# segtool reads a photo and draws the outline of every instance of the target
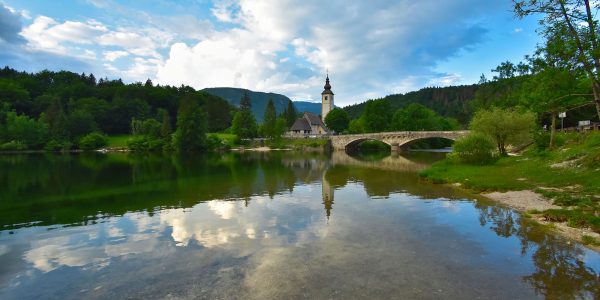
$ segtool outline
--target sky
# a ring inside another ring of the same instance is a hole
[[[154,84],[181,86],[188,85],[198,89],[210,87],[239,87],[257,91],[281,93],[295,100],[319,101],[327,70],[331,81],[336,106],[344,106],[392,94],[414,91],[424,87],[469,84],[478,82],[481,75],[492,78],[491,69],[505,61],[520,62],[525,54],[532,54],[540,39],[536,33],[537,23],[534,19],[518,19],[511,13],[511,0],[379,0],[359,1],[337,0],[182,0],[178,1],[156,0],[135,1],[115,0],[0,0],[0,65],[30,72],[45,70],[65,70],[113,79],[121,78],[126,82],[144,82],[150,78]]]

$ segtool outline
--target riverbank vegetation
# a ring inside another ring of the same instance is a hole
[[[243,96],[239,108],[231,105],[224,99],[186,86],[176,87],[155,85],[149,80],[144,83],[125,84],[120,80],[98,79],[92,74],[77,74],[66,71],[55,72],[47,71],[32,73],[20,72],[6,67],[0,70],[0,151],[22,151],[26,150],[47,151],[91,150],[102,147],[113,150],[150,151],[202,151],[226,148],[239,144],[242,139],[261,137],[278,139],[296,119],[297,113],[291,101],[282,114],[277,115],[273,101],[269,99],[262,124],[258,124],[251,110],[250,98],[246,92]],[[206,132],[217,132],[237,135],[236,139],[222,140],[219,135],[206,136]],[[182,116],[180,112],[186,112],[188,116]]]
[[[464,187],[481,192],[492,191],[507,191],[532,190],[544,196],[561,209],[538,210],[530,211],[548,221],[566,222],[573,227],[586,227],[600,234],[600,174],[600,132],[590,132],[588,133],[571,133],[558,135],[560,147],[550,151],[545,147],[539,147],[533,146],[520,156],[501,157],[494,164],[480,165],[458,162],[448,159],[435,164],[430,168],[421,172],[420,175],[428,180],[438,183],[459,183]]]
[[[585,132],[585,125],[577,126],[578,133],[557,133],[557,119],[568,116],[567,121],[572,126],[581,120],[583,124],[598,122],[600,114],[600,53],[596,22],[589,1],[533,1],[514,1],[514,11],[517,18],[535,14],[541,17],[540,30],[543,39],[534,55],[525,57],[524,61],[516,64],[506,61],[493,70],[497,74],[489,84],[483,75],[471,107],[479,107],[470,124],[471,129],[481,136],[472,136],[455,142],[455,152],[443,161],[422,172],[422,176],[434,182],[455,183],[480,191],[507,191],[532,190],[542,195],[559,208],[529,211],[547,221],[566,222],[569,226],[588,228],[600,234],[600,132]],[[529,139],[533,144],[520,156],[508,157],[506,145],[510,144],[515,148]],[[484,139],[488,139],[497,145],[496,151],[492,151]],[[583,242],[600,244],[598,240],[588,236]],[[532,126],[534,119],[537,126]]]
[[[86,136],[91,134],[97,138],[99,134],[107,136],[121,136],[131,134],[135,137],[129,144],[151,149],[162,148],[161,144],[168,143],[165,129],[173,129],[168,134],[176,132],[177,111],[185,97],[192,97],[202,111],[207,130],[213,132],[223,131],[231,126],[232,118],[237,109],[223,99],[204,92],[197,91],[187,86],[176,87],[155,85],[149,80],[144,83],[125,84],[120,80],[96,79],[93,74],[77,74],[65,71],[56,72],[46,71],[35,73],[20,72],[6,67],[0,70],[0,150],[42,150],[55,151],[60,150],[83,149],[90,145],[88,136],[84,147],[80,144]]]

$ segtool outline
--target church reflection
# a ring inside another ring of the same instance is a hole
[[[325,213],[328,220],[329,220],[333,206],[334,202],[334,198],[335,192],[334,188],[331,186],[327,180],[326,173],[323,173],[322,180],[322,196],[323,202],[325,209]]]

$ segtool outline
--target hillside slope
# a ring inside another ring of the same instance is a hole
[[[467,123],[473,111],[468,103],[475,98],[475,94],[479,86],[477,85],[464,85],[462,86],[438,87],[432,87],[424,88],[418,91],[411,92],[404,94],[400,94],[390,95],[383,98],[389,101],[394,110],[405,107],[413,103],[419,103],[432,109],[442,116],[454,118],[463,124]],[[367,102],[363,102],[358,104],[348,106],[343,108],[353,120],[359,118],[363,111]]]
[[[247,92],[251,101],[251,109],[258,123],[261,123],[263,119],[264,113],[269,99],[273,100],[277,113],[280,114],[287,108],[288,104],[291,100],[286,96],[280,94],[259,92],[239,88],[221,87],[216,88],[206,88],[201,91],[226,99],[231,104],[238,107],[241,99],[244,93]]]
[[[319,102],[298,101],[297,101],[293,101],[294,104],[298,113],[309,112],[313,113],[317,115],[320,115],[322,111],[322,104]]]

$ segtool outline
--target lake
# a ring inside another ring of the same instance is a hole
[[[9,155],[0,156],[0,299],[117,299],[126,298],[165,299],[465,299],[600,298],[600,255],[554,234],[512,210],[450,186],[430,184],[419,179],[417,172],[443,157],[444,153],[415,153],[404,155],[373,154],[353,156],[337,152],[330,154],[304,154],[292,152],[251,153],[247,152],[188,156],[135,155],[131,154]]]

